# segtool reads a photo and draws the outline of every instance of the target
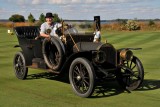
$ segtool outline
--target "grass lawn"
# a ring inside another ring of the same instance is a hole
[[[103,107],[158,107],[160,104],[160,31],[132,32],[107,32],[102,35],[103,41],[107,38],[107,41],[115,46],[117,49],[125,47],[142,48],[142,50],[134,51],[135,55],[139,57],[142,62],[144,66],[145,74],[145,80],[140,88],[130,93],[123,91],[119,85],[115,82],[107,82],[106,85],[107,88],[101,93],[94,93],[92,98],[82,98],[77,96],[72,92],[71,85],[67,82],[57,79],[52,73],[52,75],[41,70],[29,69],[29,75],[26,80],[20,80],[15,77],[13,70],[13,65],[12,65],[14,54],[20,50],[20,48],[13,48],[14,45],[18,44],[17,39],[15,35],[12,36],[7,34],[7,28],[0,28],[0,107],[98,107],[96,106]]]

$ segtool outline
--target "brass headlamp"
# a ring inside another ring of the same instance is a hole
[[[124,49],[120,51],[120,57],[124,60],[128,61],[132,60],[133,56],[133,52],[131,50],[127,49]]]

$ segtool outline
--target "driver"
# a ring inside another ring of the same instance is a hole
[[[53,19],[54,17],[52,13],[48,12],[47,14],[46,12],[45,20],[46,18],[46,22],[43,23],[40,28],[40,36],[43,37],[48,38],[49,40],[50,36],[57,36],[58,37],[57,33],[56,35],[56,30],[62,26],[62,24],[54,22]]]

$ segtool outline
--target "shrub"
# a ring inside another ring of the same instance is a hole
[[[148,25],[149,26],[154,26],[155,24],[156,23],[152,20],[149,20]]]
[[[129,31],[140,30],[140,26],[138,24],[135,20],[128,20],[126,26],[126,27]]]

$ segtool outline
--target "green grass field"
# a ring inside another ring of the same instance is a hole
[[[41,70],[29,69],[29,75],[26,80],[18,80],[15,76],[13,70],[13,65],[12,65],[14,54],[20,50],[20,48],[13,48],[14,45],[18,44],[17,39],[15,35],[7,35],[7,28],[0,28],[0,107],[99,107],[155,107],[159,107],[160,103],[160,31],[134,32],[108,32],[103,34],[103,42],[107,38],[108,42],[113,44],[117,49],[125,47],[142,48],[142,50],[134,51],[134,52],[141,60],[144,66],[145,74],[145,78],[142,87],[130,93],[123,91],[119,85],[115,82],[107,82],[106,85],[107,88],[102,92],[104,93],[99,93],[95,92],[92,98],[81,98],[77,96],[72,92],[71,85],[67,82],[57,79],[55,75],[50,75]]]

